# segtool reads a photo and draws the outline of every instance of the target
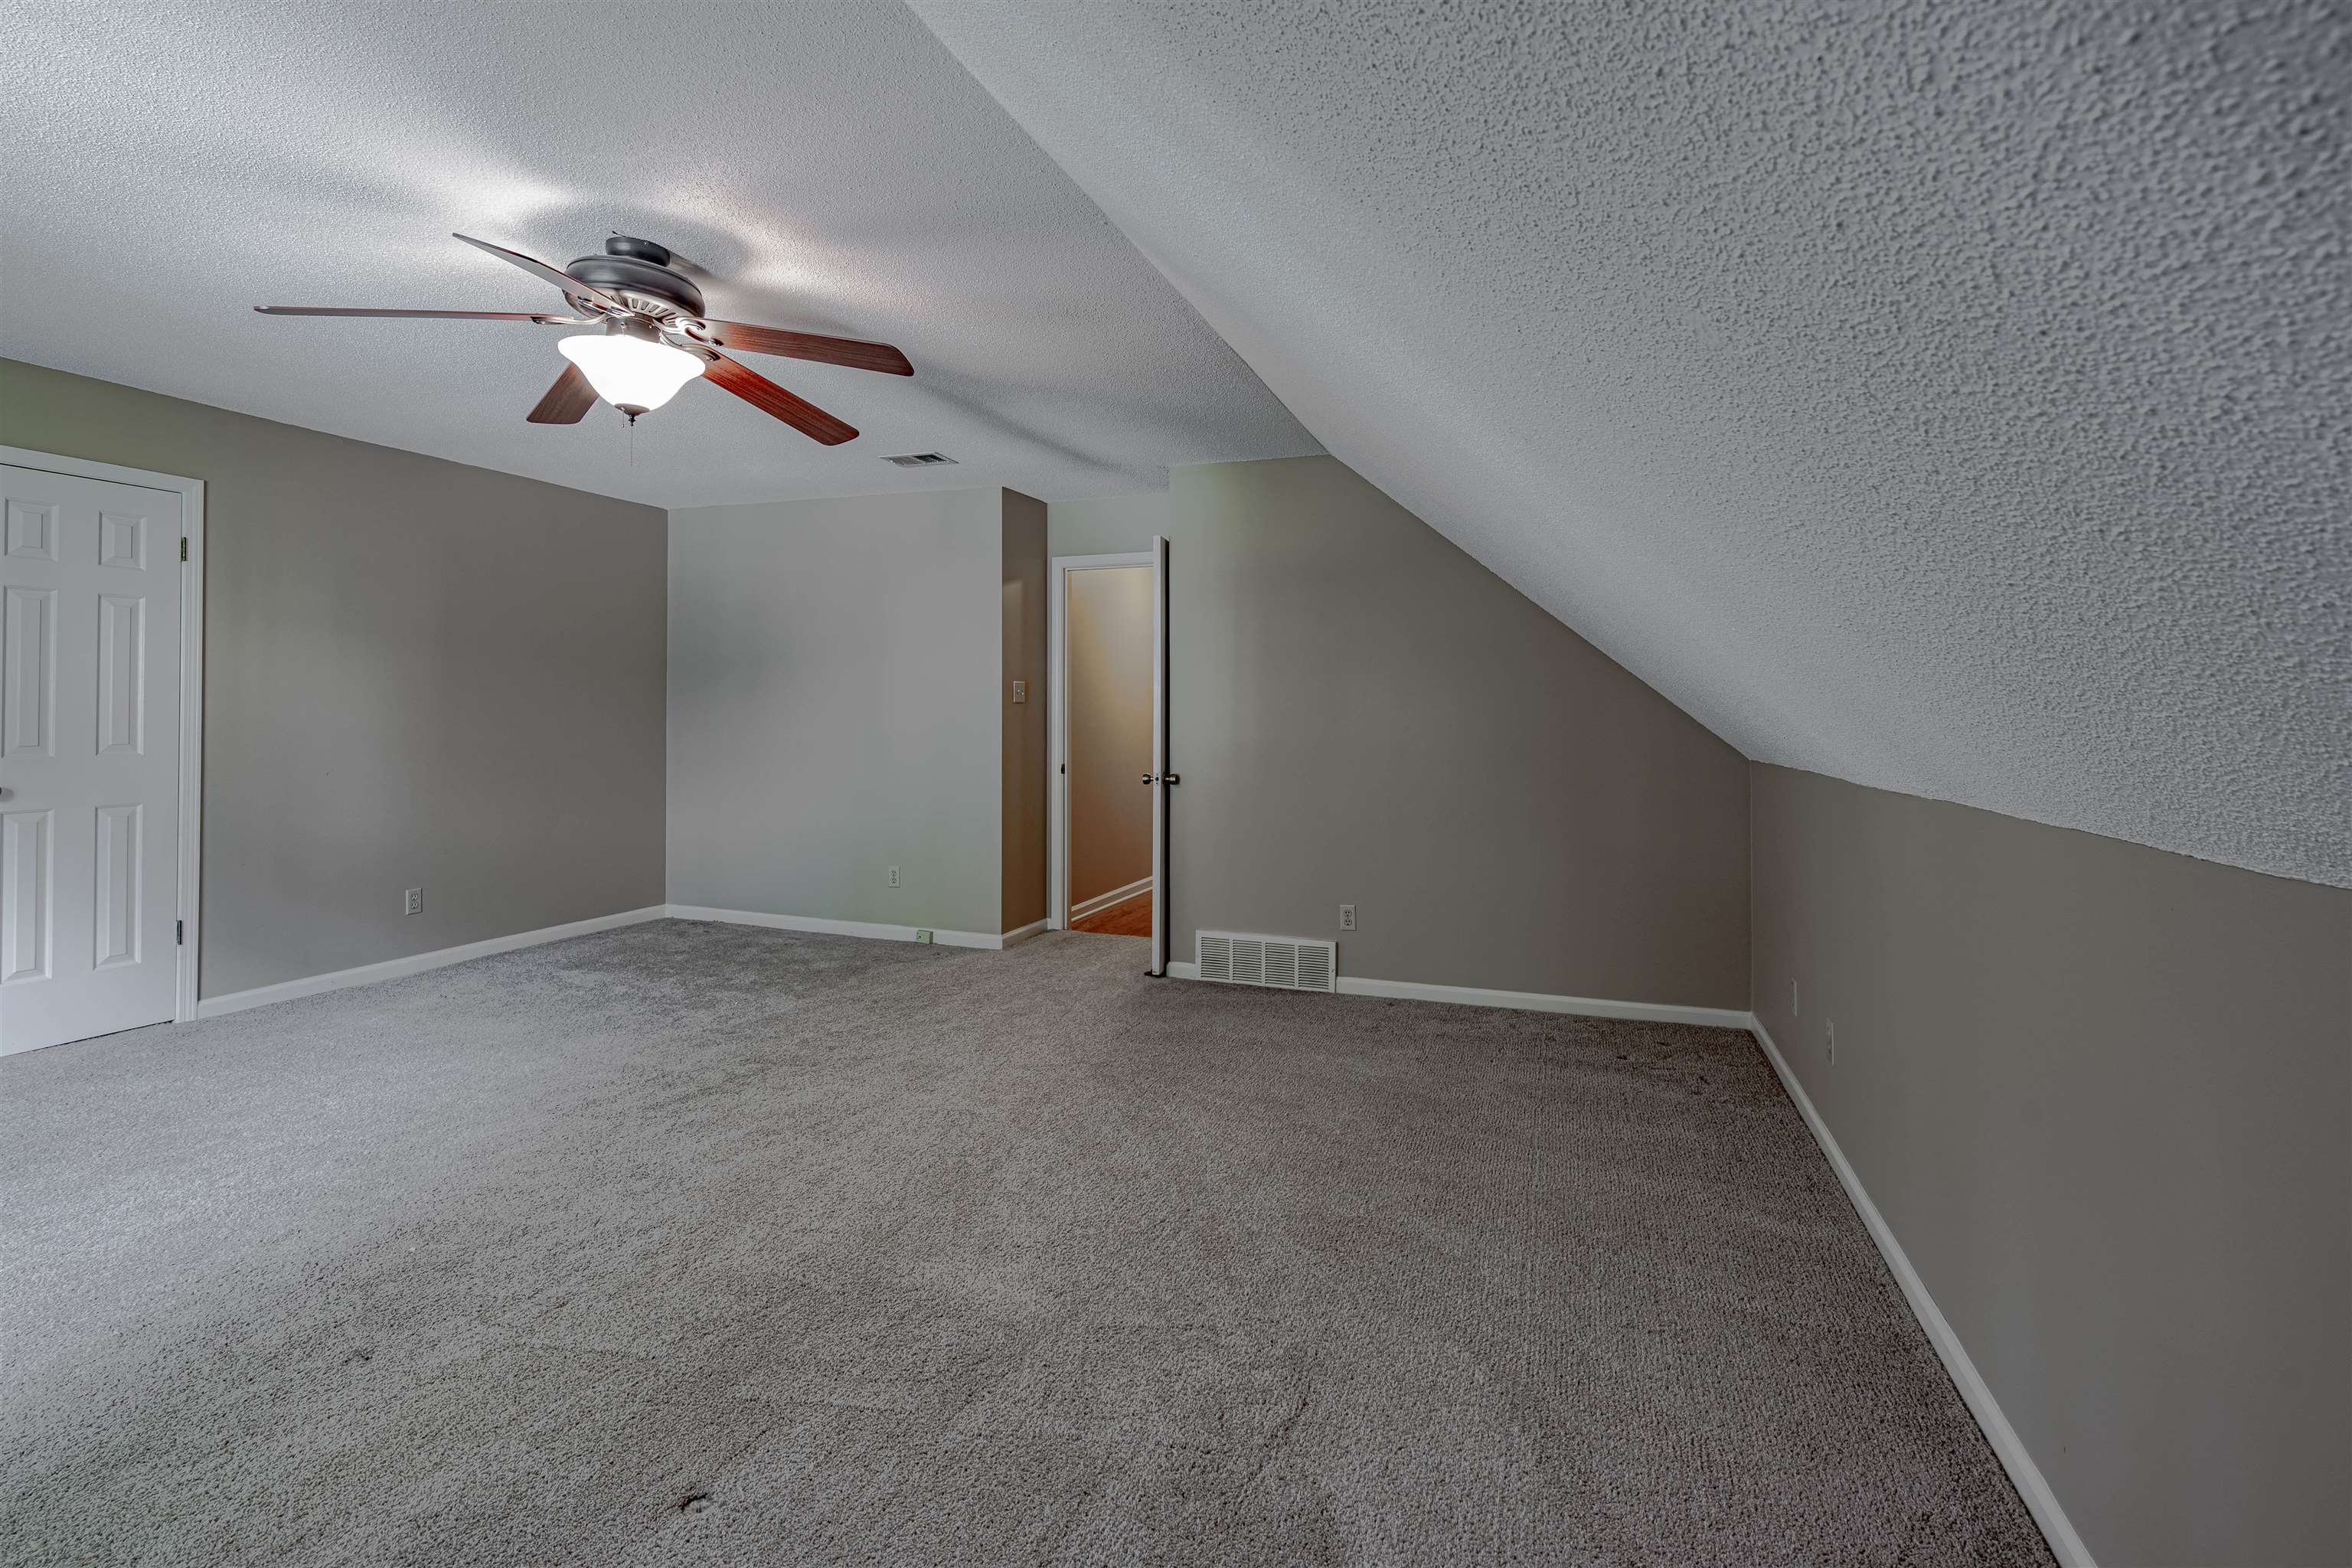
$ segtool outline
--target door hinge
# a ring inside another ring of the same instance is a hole
[[[184,563],[189,561],[188,540],[184,536],[179,542],[179,558]]]
[[[184,945],[184,920],[175,921],[175,944]]]

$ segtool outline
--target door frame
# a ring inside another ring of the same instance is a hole
[[[1068,692],[1066,618],[1069,574],[1074,571],[1154,566],[1152,550],[1128,552],[1051,557],[1049,579],[1049,696],[1051,706],[1049,727],[1049,929],[1067,930],[1069,922],[1068,782],[1066,768],[1068,756]]]
[[[205,575],[205,481],[89,459],[0,445],[0,464],[169,492],[181,496],[181,529],[188,552],[181,572],[180,704],[178,792],[179,854],[175,915],[184,936],[176,950],[174,1022],[191,1022],[197,1016],[201,914],[204,595]]]

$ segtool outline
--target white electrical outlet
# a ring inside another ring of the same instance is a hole
[[[900,873],[899,868],[894,865],[887,868],[887,885],[892,888],[898,888],[901,886]]]
[[[1027,699],[1027,684],[1025,680],[1016,679],[1012,684],[1013,691],[1012,701],[1017,704],[1025,702]]]
[[[404,914],[407,916],[415,916],[421,913],[423,905],[422,889],[417,888],[405,889],[404,899]]]
[[[1825,1024],[1825,1039],[1829,1065],[1835,1065],[1837,1058],[1836,1044],[1833,1022]]]
[[[1798,980],[1792,977],[1790,983],[1790,1009],[1792,1016],[1801,1015],[1799,985]]]
[[[1352,904],[1341,904],[1339,908],[1339,929],[1343,931],[1356,931],[1357,925],[1356,906]]]

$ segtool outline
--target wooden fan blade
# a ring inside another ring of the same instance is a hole
[[[541,424],[577,424],[597,401],[597,395],[588,379],[576,364],[568,364],[527,417],[529,422]]]
[[[456,234],[452,237],[555,284],[572,297],[586,300],[610,311],[625,312],[627,309],[621,301],[587,284],[580,282],[551,266],[521,254],[463,234]]]
[[[257,313],[305,316],[417,319],[524,321],[543,324],[587,324],[587,319],[545,313],[445,310],[392,309],[257,306],[253,308]]]
[[[708,349],[702,351],[709,363],[705,378],[824,445],[836,446],[857,437],[857,430],[723,354]]]
[[[705,331],[688,331],[688,334],[714,347],[742,352],[756,352],[901,375],[911,375],[914,368],[901,351],[889,344],[782,330],[729,321],[707,320],[700,323]]]

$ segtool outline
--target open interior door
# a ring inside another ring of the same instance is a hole
[[[1170,938],[1168,885],[1169,788],[1179,781],[1170,767],[1168,582],[1169,542],[1164,536],[1155,536],[1152,542],[1153,657],[1152,661],[1152,772],[1146,779],[1151,788],[1151,952],[1150,973],[1163,977],[1168,971]]]

